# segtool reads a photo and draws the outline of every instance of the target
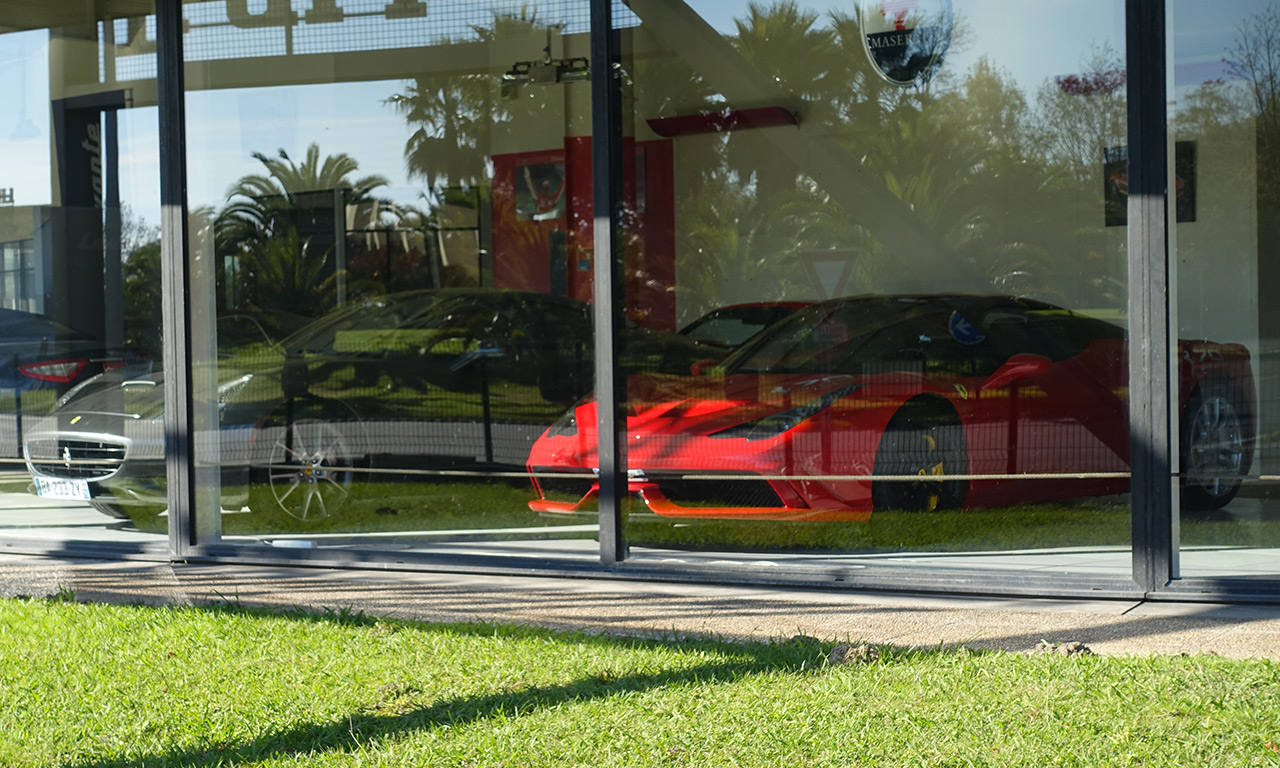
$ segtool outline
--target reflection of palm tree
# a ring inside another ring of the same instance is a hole
[[[278,151],[279,158],[270,158],[256,151],[252,156],[264,165],[267,171],[266,175],[251,175],[241,178],[231,189],[228,195],[229,205],[222,211],[222,217],[254,223],[259,230],[268,231],[277,223],[275,216],[299,207],[299,195],[347,188],[349,201],[369,200],[372,190],[389,184],[385,177],[374,175],[351,181],[348,177],[358,171],[358,162],[345,153],[326,156],[321,163],[318,145],[313,143],[308,148],[302,164],[295,163],[283,148]]]
[[[915,226],[933,232],[948,248],[935,254],[890,248],[881,238],[903,224],[876,219],[851,196],[832,193],[811,168],[779,148],[777,134],[737,130],[704,140],[708,150],[697,154],[698,167],[684,170],[685,198],[693,202],[677,210],[683,250],[699,254],[681,273],[682,288],[698,280],[711,301],[744,300],[742,295],[717,296],[725,274],[748,274],[783,294],[759,298],[790,298],[796,279],[796,257],[801,250],[853,251],[859,255],[849,290],[871,292],[937,284],[937,272],[963,260],[988,278],[1006,277],[1014,254],[1038,254],[1015,263],[1037,266],[1032,282],[1050,281],[1073,303],[1109,305],[1113,297],[1091,281],[1098,276],[1123,275],[1123,261],[1115,264],[1101,225],[1085,227],[1097,199],[1094,177],[1078,168],[1088,159],[1090,166],[1123,119],[1123,94],[1109,91],[1081,99],[1048,83],[1035,112],[1011,79],[983,60],[963,76],[941,74],[922,87],[904,88],[887,83],[867,62],[859,19],[837,11],[822,19],[786,0],[767,6],[752,4],[728,43],[769,83],[777,82],[796,103],[784,105],[798,113],[803,134],[837,143],[855,167],[910,209]],[[680,113],[710,112],[725,107],[715,82],[700,82],[683,98],[666,96]],[[1085,64],[1109,73],[1105,48]],[[652,63],[642,58],[635,63],[642,84]],[[954,34],[967,35],[967,28],[957,19]],[[1009,200],[1016,200],[1017,216],[1009,213]],[[654,99],[640,88],[638,100]]]
[[[500,76],[497,72],[479,71],[464,74],[422,75],[407,84],[404,93],[394,95],[387,100],[416,129],[406,144],[405,155],[410,175],[424,179],[433,197],[439,197],[445,188],[487,186],[490,173],[488,155],[495,134],[526,127],[538,112],[550,107],[547,90],[526,88],[511,94],[503,93]],[[496,15],[491,27],[473,26],[476,43],[490,44],[513,39],[530,39],[531,31],[549,28],[536,22],[535,14],[525,8],[518,17]],[[444,39],[438,45],[457,44],[461,41]]]
[[[484,75],[465,75],[458,77],[420,77],[408,86],[405,93],[392,96],[389,100],[410,124],[419,126],[406,144],[405,153],[410,174],[424,178],[428,187],[434,190],[444,186],[476,186],[486,175],[486,153],[491,126],[503,117],[493,97],[488,77]]]
[[[251,306],[312,316],[321,314],[333,307],[338,267],[327,265],[339,229],[346,230],[347,207],[353,205],[370,210],[373,217],[382,203],[371,196],[372,191],[389,183],[384,177],[374,175],[352,180],[359,167],[357,161],[344,153],[321,157],[318,145],[311,144],[301,162],[295,162],[282,148],[275,159],[256,152],[253,157],[263,164],[267,173],[244,176],[229,190],[228,203],[216,221],[216,240],[219,255],[238,258],[239,291]]]

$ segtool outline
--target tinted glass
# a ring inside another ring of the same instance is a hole
[[[0,459],[4,480],[0,488],[0,530],[18,537],[91,539],[134,548],[165,547],[164,522],[153,510],[133,515],[138,493],[163,492],[163,414],[138,419],[125,416],[139,389],[125,384],[158,371],[161,365],[159,194],[154,19],[151,2],[105,2],[92,7],[62,2],[6,3],[0,23],[0,207]],[[68,405],[83,393],[97,404],[90,413]],[[133,466],[152,465],[142,482],[132,474]]]
[[[184,5],[191,221],[192,319],[196,332],[200,542],[264,543],[276,547],[364,547],[427,555],[475,550],[544,557],[548,552],[595,559],[594,518],[542,517],[528,505],[536,496],[527,461],[533,441],[591,389],[591,152],[586,3],[512,6],[503,3],[343,2],[302,8],[272,1],[260,6],[193,2]]]
[[[713,3],[633,0],[620,12],[625,90],[626,297],[629,320],[651,334],[670,334],[721,308],[748,305],[809,305],[736,349],[707,350],[692,368],[633,372],[628,383],[629,540],[633,559],[669,562],[720,560],[726,551],[768,551],[770,567],[895,565],[1130,573],[1126,301],[1124,3],[1105,0],[1011,6],[1004,2]],[[533,446],[534,462],[548,470],[591,472],[592,449],[553,429]],[[590,498],[590,482],[558,489],[562,495]],[[577,424],[594,421],[594,404],[577,409]]]
[[[1280,5],[1268,1],[1240,2],[1211,8],[1181,1],[1171,3],[1173,98],[1169,188],[1173,194],[1170,216],[1176,255],[1174,328],[1179,339],[1173,423],[1179,504],[1180,575],[1200,578],[1274,576],[1280,569],[1273,550],[1280,537],[1280,502],[1276,494],[1280,416],[1280,323],[1275,293],[1280,266],[1280,99],[1274,73],[1280,61]]]

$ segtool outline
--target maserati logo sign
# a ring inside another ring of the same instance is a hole
[[[859,20],[867,54],[881,75],[890,82],[902,86],[917,86],[926,82],[936,73],[951,41],[953,21],[951,0],[857,0]]]

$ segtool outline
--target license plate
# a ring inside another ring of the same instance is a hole
[[[45,498],[80,500],[89,500],[91,496],[87,481],[77,480],[35,477],[38,495]]]

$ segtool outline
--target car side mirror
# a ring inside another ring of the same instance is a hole
[[[304,355],[299,352],[289,352],[284,361],[281,376],[281,386],[284,397],[288,399],[295,399],[303,397],[308,393],[310,382],[310,373],[307,361]]]
[[[497,358],[505,356],[505,351],[496,341],[487,339],[482,341],[478,347],[460,356],[451,363],[449,367],[450,371],[456,372],[476,361],[482,359]]]
[[[718,365],[719,361],[714,358],[705,358],[694,362],[690,367],[690,375],[695,376],[703,376],[709,369]]]
[[[1012,356],[980,386],[980,390],[985,391],[1004,387],[1016,381],[1038,377],[1048,372],[1052,364],[1051,360],[1045,356],[1031,353],[1019,353]]]

